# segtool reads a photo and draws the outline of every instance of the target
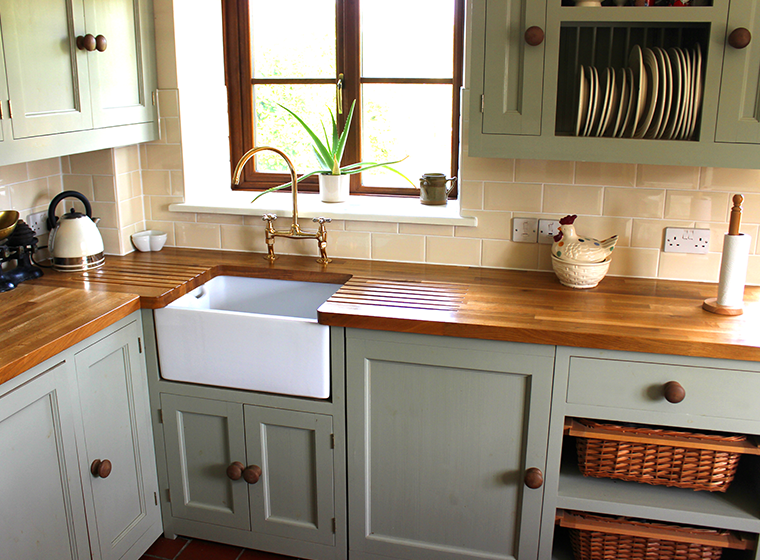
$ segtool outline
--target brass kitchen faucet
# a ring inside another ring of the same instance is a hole
[[[297,198],[298,193],[296,172],[292,163],[286,154],[277,148],[263,146],[261,147],[253,148],[244,154],[238,162],[233,172],[232,179],[233,187],[239,185],[244,165],[255,155],[262,151],[271,151],[281,156],[285,161],[291,174],[293,207],[292,216],[292,223],[289,230],[275,230],[272,222],[278,218],[275,214],[263,214],[262,219],[267,222],[265,233],[268,252],[265,258],[272,262],[277,258],[274,252],[274,242],[276,237],[284,237],[296,239],[317,239],[320,256],[316,261],[324,265],[332,261],[327,257],[327,231],[324,223],[330,223],[332,219],[323,217],[313,218],[313,222],[319,223],[318,231],[314,232],[301,230],[298,221]]]

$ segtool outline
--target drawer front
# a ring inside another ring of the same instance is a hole
[[[593,358],[572,356],[570,362],[566,400],[568,404],[588,405],[619,409],[632,409],[650,412],[687,414],[697,416],[708,416],[755,421],[760,420],[760,404],[757,399],[760,394],[760,373],[746,371],[643,362]],[[685,390],[685,398],[675,405],[665,399],[664,385],[671,381],[677,381]]]

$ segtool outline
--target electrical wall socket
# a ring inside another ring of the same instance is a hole
[[[538,244],[552,244],[554,241],[553,237],[559,233],[559,220],[540,219],[538,223]]]
[[[28,215],[26,221],[27,225],[34,231],[35,236],[39,236],[44,234],[48,232],[47,220],[48,216],[48,210]]]
[[[667,228],[665,228],[665,233],[664,252],[700,254],[704,254],[708,253],[710,237],[710,229]]]
[[[512,241],[516,242],[535,243],[537,242],[537,224],[538,220],[535,218],[513,218],[513,228]]]

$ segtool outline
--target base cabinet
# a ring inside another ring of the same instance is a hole
[[[334,544],[333,520],[334,514],[332,417],[324,415],[168,394],[161,394],[172,513],[174,517],[259,533],[330,545]],[[228,472],[228,467],[237,462],[247,469],[242,475]]]
[[[0,386],[0,468],[3,474],[0,490],[5,511],[13,511],[0,526],[0,549],[4,558],[60,558],[110,560],[139,558],[161,533],[156,474],[148,402],[147,382],[140,340],[142,330],[139,315],[134,314],[31,370]]]
[[[543,491],[539,474],[545,471],[554,347],[357,330],[348,330],[346,338],[349,499],[349,559],[386,557],[413,560],[476,559],[536,559],[537,555]]]

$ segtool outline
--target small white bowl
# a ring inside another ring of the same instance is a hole
[[[552,266],[561,284],[574,288],[593,288],[605,277],[610,265],[610,257],[599,263],[572,263],[561,260],[552,255]]]
[[[167,233],[156,230],[148,230],[136,233],[131,236],[132,243],[140,252],[160,251],[166,242],[167,237]]]

